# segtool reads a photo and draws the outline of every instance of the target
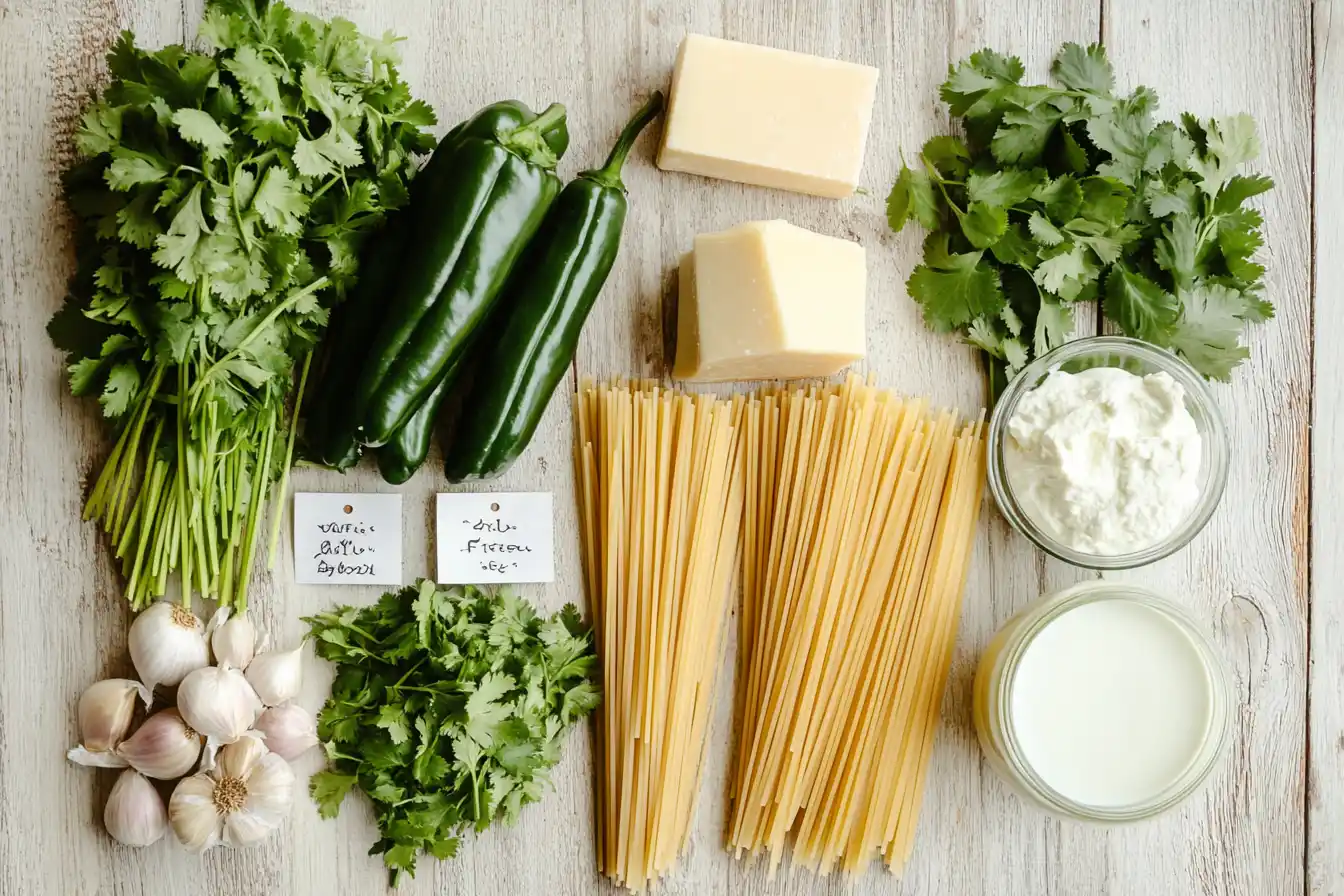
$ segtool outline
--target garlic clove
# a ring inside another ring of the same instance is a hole
[[[257,736],[255,732],[248,732],[235,742],[224,747],[219,753],[216,774],[219,778],[234,777],[246,780],[254,767],[269,751],[262,738]]]
[[[174,686],[179,684],[188,673],[209,664],[209,648],[206,642],[204,623],[195,614],[178,604],[161,601],[152,605],[138,616],[131,625],[128,637],[129,651],[138,674],[152,692],[158,685]]]
[[[246,672],[247,679],[265,706],[276,706],[297,697],[302,683],[302,651],[303,641],[292,651],[276,651],[259,654],[253,659]]]
[[[207,627],[207,632],[217,663],[225,663],[244,671],[255,656],[256,648],[256,630],[246,613],[232,617],[230,608],[220,608],[216,613]]]
[[[81,764],[97,765],[106,763],[83,761],[74,754],[87,759],[90,754],[108,753],[116,748],[129,731],[134,715],[136,696],[140,697],[148,708],[152,698],[149,690],[137,681],[126,679],[108,679],[96,683],[85,690],[78,703],[78,718],[82,750],[76,749],[67,754],[71,760]]]
[[[222,841],[224,845],[234,848],[245,848],[253,846],[265,839],[277,829],[281,821],[269,813],[264,813],[240,811],[231,813],[224,818]]]
[[[189,727],[176,709],[166,709],[153,715],[143,723],[135,733],[121,744],[115,752],[135,769],[148,777],[166,780],[177,779],[191,772],[200,757],[203,739],[201,735]]]
[[[292,803],[295,779],[292,769],[278,754],[264,752],[256,756],[246,776],[232,780],[241,780],[246,790],[242,808],[228,814],[224,820],[223,843],[236,847],[251,846],[275,831],[287,816]]]
[[[168,827],[168,814],[161,797],[149,780],[135,771],[127,769],[119,776],[112,790],[104,810],[104,824],[109,834],[118,841],[126,845],[136,847],[146,847],[156,842],[164,836]]]
[[[242,673],[226,663],[216,667],[209,666],[194,670],[182,680],[177,693],[178,709],[186,723],[192,728],[217,744],[231,744],[250,728],[262,709],[261,701]]]
[[[176,786],[171,796],[168,807],[169,821],[175,836],[183,847],[191,852],[200,853],[220,843],[223,830],[222,815],[214,803],[215,780],[208,774],[198,774],[182,779]]]
[[[251,811],[275,813],[281,818],[287,815],[293,800],[295,776],[289,764],[277,754],[270,753],[261,757],[255,764],[246,779],[248,794],[247,808]]]
[[[90,767],[112,768],[116,769],[129,767],[129,762],[113,751],[91,752],[80,744],[67,751],[67,759],[75,764]]]
[[[256,730],[264,735],[267,748],[287,760],[292,761],[319,743],[314,718],[305,708],[293,703],[287,703],[266,709],[255,723]]]

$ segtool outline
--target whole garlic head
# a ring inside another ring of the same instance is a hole
[[[292,800],[295,780],[292,770],[282,757],[269,751],[259,737],[247,736],[221,749],[216,767],[209,772],[185,778],[178,784],[171,797],[168,810],[170,823],[179,842],[190,851],[199,853],[218,845],[238,848],[254,845],[277,829],[287,814]]]
[[[209,653],[204,624],[195,614],[178,604],[161,601],[154,604],[136,617],[129,630],[128,639],[129,650],[137,673],[152,692],[158,685],[175,686],[191,671],[209,665]]]

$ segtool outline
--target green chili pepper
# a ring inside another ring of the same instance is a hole
[[[492,139],[499,133],[531,124],[538,117],[522,103],[513,100],[494,103],[449,131],[411,185],[409,208],[396,212],[363,253],[360,278],[350,297],[335,311],[329,335],[324,342],[325,369],[311,400],[305,402],[305,449],[310,460],[345,471],[357,462],[362,449],[355,437],[356,421],[352,418],[351,398],[363,368],[362,361],[370,341],[385,317],[414,233],[410,220],[444,206],[446,190],[454,190],[452,155],[465,137]],[[404,465],[418,454],[421,463],[428,449],[428,422],[421,423],[389,450]],[[558,160],[567,150],[570,136],[562,116],[543,132],[543,140]],[[415,448],[412,433],[423,433],[423,447]]]
[[[626,190],[621,178],[621,169],[638,135],[661,111],[664,97],[657,91],[623,129],[603,168],[583,172],[560,193],[516,278],[512,279],[496,314],[505,317],[498,332],[483,343],[475,380],[464,401],[464,410],[446,454],[446,473],[451,482],[497,476],[522,452],[531,439],[556,388],[573,360],[580,332],[615,261],[627,210]]]

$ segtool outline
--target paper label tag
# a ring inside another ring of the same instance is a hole
[[[444,584],[504,584],[553,582],[554,578],[553,496],[549,493],[498,493],[440,493],[437,497],[437,582]]]
[[[363,584],[402,585],[402,495],[395,494],[296,493],[294,497],[294,535],[295,581],[301,584]]]

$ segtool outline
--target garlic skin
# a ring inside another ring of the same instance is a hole
[[[292,770],[282,757],[269,751],[259,737],[248,736],[222,748],[215,770],[182,779],[173,792],[168,807],[169,820],[175,835],[184,848],[199,853],[218,845],[240,848],[254,845],[276,830],[286,816],[292,801],[295,781]]]
[[[128,763],[114,752],[129,730],[133,719],[137,695],[149,708],[152,698],[150,691],[138,681],[126,679],[107,679],[91,685],[81,696],[78,707],[78,715],[81,743],[66,754],[69,760],[81,765],[114,768],[124,768]]]
[[[182,680],[177,693],[178,710],[187,725],[217,744],[231,744],[250,728],[262,709],[261,701],[242,673],[226,663],[216,667],[205,667],[194,670]]]
[[[162,799],[156,789],[144,776],[133,770],[127,769],[121,773],[113,787],[104,811],[104,824],[109,834],[120,843],[134,847],[146,847],[160,840],[168,830],[168,815]]]
[[[257,655],[247,669],[246,677],[265,706],[276,706],[297,698],[302,682],[302,651],[303,641],[292,651],[273,651]]]
[[[154,714],[141,725],[131,737],[121,743],[115,752],[134,769],[147,777],[165,780],[180,778],[193,770],[200,757],[203,741],[203,736],[189,727],[176,709],[167,709]]]
[[[138,675],[152,692],[158,685],[177,686],[189,672],[209,664],[209,649],[205,639],[204,624],[195,614],[178,604],[161,601],[154,604],[137,616],[130,628],[128,636],[129,651]]]
[[[292,702],[266,709],[255,723],[255,729],[265,736],[265,743],[269,750],[287,760],[292,761],[319,743],[314,717],[305,709]]]
[[[239,615],[231,615],[231,608],[220,608],[212,618],[207,629],[210,636],[210,644],[218,664],[226,663],[240,670],[245,670],[255,656],[256,648],[256,630],[246,613]]]

